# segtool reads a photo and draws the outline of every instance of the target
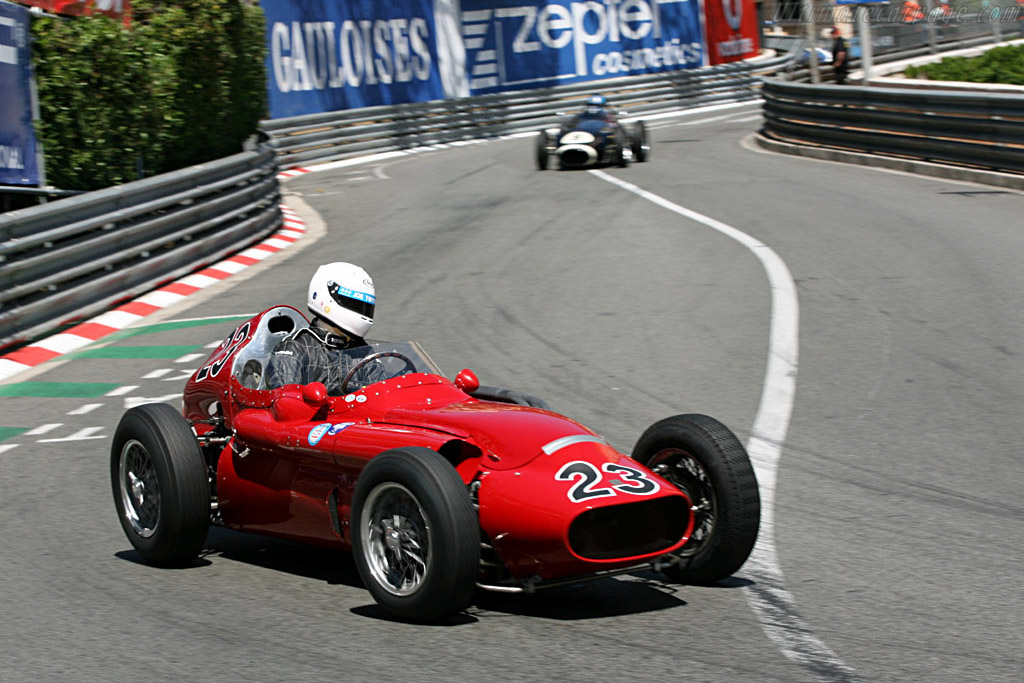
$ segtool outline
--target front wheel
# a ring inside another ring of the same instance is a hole
[[[155,565],[178,566],[191,562],[202,549],[209,527],[211,495],[206,465],[194,434],[183,416],[166,403],[138,405],[124,414],[116,429],[111,449],[110,471],[115,507],[126,536],[143,559]]]
[[[658,422],[645,431],[636,444],[632,457],[676,486],[690,497],[694,519],[693,532],[690,539],[677,554],[679,561],[663,570],[669,577],[680,582],[702,584],[713,583],[731,575],[742,566],[752,551],[758,533],[760,518],[760,498],[754,470],[744,447],[726,426],[707,415],[676,415]]]
[[[416,622],[436,621],[452,615],[466,608],[472,600],[480,557],[480,534],[477,516],[464,483],[450,463],[437,452],[425,448],[407,447],[385,452],[372,459],[358,478],[352,502],[352,542],[357,568],[364,583],[380,606],[395,617]]]

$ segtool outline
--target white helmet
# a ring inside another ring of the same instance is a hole
[[[351,334],[361,338],[365,337],[372,325],[375,305],[375,289],[372,279],[364,269],[349,263],[337,262],[320,266],[311,279],[308,291],[307,305],[311,313],[324,319]]]

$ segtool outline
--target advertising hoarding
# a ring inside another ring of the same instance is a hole
[[[26,8],[0,0],[0,185],[38,185],[40,176],[37,157],[37,145],[32,122],[31,89],[31,57],[29,43],[29,12]]]
[[[757,11],[753,0],[704,0],[705,7],[709,61],[712,65],[748,59],[757,55],[760,47]]]
[[[76,16],[100,14],[123,19],[125,24],[129,23],[131,15],[131,5],[130,0],[17,0],[21,4],[36,7],[57,14]]]
[[[362,0],[343,2],[327,0],[261,0],[267,24],[267,62],[269,105],[271,118],[287,117],[316,112],[440,99],[447,95],[441,75],[448,65],[442,64],[437,45],[437,26],[434,0],[408,0],[390,3]]]
[[[575,82],[698,67],[705,63],[702,37],[700,3],[695,0],[462,0],[462,27],[470,89],[474,95],[518,89],[543,87]]]

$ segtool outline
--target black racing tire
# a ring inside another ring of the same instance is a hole
[[[167,404],[153,403],[133,407],[123,415],[116,429],[111,448],[110,473],[115,505],[120,522],[130,542],[146,562],[161,566],[181,566],[191,563],[203,549],[210,523],[211,492],[206,464],[193,431],[180,413]]]
[[[625,151],[629,143],[628,137],[623,129],[620,127],[616,135],[615,141],[616,149],[614,159],[615,164],[621,168],[629,167],[630,160]]]
[[[637,442],[632,457],[687,493],[694,507],[694,530],[690,539],[677,554],[679,561],[663,570],[674,581],[693,584],[711,584],[731,576],[744,564],[754,547],[760,523],[760,497],[755,473],[744,446],[725,425],[706,415],[691,414],[674,416],[657,422],[646,430]]]
[[[548,136],[545,131],[541,131],[536,137],[535,150],[535,159],[537,170],[547,170],[549,162],[548,141]]]
[[[642,120],[635,123],[632,141],[632,149],[634,159],[639,162],[646,162],[650,156],[650,148],[646,126]]]
[[[479,521],[465,484],[450,463],[439,453],[426,448],[407,447],[387,451],[370,460],[357,480],[352,503],[352,542],[356,565],[363,582],[381,608],[396,618],[417,622],[433,622],[447,618],[465,609],[473,600],[480,559]]]

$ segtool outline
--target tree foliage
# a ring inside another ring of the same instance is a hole
[[[236,0],[136,0],[132,5],[136,13],[131,28],[103,16],[70,19],[38,18],[33,21],[33,57],[40,102],[40,135],[44,149],[48,182],[64,189],[92,190],[218,158],[240,151],[244,141],[255,132],[266,108],[263,16],[259,8]]]
[[[942,59],[939,63],[908,67],[905,73],[907,77],[946,81],[960,81],[980,83],[995,83],[1017,85],[1024,85],[1024,46],[1008,45],[994,48],[977,57],[951,57]]]

